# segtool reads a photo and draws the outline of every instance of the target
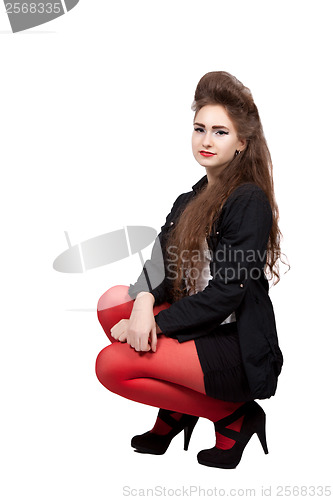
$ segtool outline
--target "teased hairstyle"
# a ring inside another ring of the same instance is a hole
[[[213,184],[205,187],[188,203],[168,237],[167,248],[176,247],[178,254],[175,271],[176,278],[174,279],[171,292],[175,301],[187,294],[186,290],[181,288],[184,271],[194,268],[200,269],[198,254],[202,249],[202,243],[204,239],[211,231],[214,223],[221,212],[223,205],[230,194],[240,185],[247,182],[255,183],[264,191],[268,199],[272,210],[273,220],[268,242],[265,272],[269,279],[274,278],[274,285],[280,280],[278,261],[281,257],[280,244],[281,233],[278,226],[279,214],[274,192],[271,156],[267,145],[258,111],[250,90],[231,74],[223,71],[208,72],[200,79],[195,92],[194,101],[191,108],[196,114],[204,106],[210,104],[219,104],[224,107],[235,128],[240,139],[246,139],[247,144],[245,150],[235,156]],[[196,280],[189,273],[187,277],[189,290],[194,292]],[[186,250],[187,262],[182,260],[183,250]]]

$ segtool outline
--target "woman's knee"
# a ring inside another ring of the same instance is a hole
[[[105,385],[106,380],[109,380],[112,373],[112,353],[111,348],[112,350],[115,344],[112,344],[101,350],[96,359],[95,368],[96,375],[99,381],[104,385]]]
[[[129,286],[120,285],[116,285],[105,292],[100,298],[97,305],[97,317],[104,331],[111,342],[115,342],[111,335],[110,330],[114,325],[124,318],[126,319],[130,317],[134,301],[129,297],[128,292]]]
[[[109,389],[112,390],[112,387],[118,383],[122,378],[122,372],[121,368],[123,364],[121,360],[121,350],[127,346],[127,343],[126,345],[119,342],[115,342],[101,350],[96,359],[95,368],[96,375],[98,379],[101,383]]]
[[[111,308],[129,301],[129,300],[133,300],[128,296],[128,291],[129,287],[124,285],[115,285],[109,289],[99,298],[97,306],[97,311],[101,311],[105,309]]]

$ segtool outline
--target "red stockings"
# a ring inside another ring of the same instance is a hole
[[[134,302],[127,293],[128,287],[119,285],[111,288],[103,294],[98,303],[98,318],[105,332],[112,343],[103,349],[99,354],[96,361],[96,372],[98,380],[109,390],[128,399],[149,405],[174,411],[204,417],[214,422],[228,415],[244,403],[227,402],[207,396],[205,390],[203,374],[197,353],[194,339],[179,344],[178,340],[162,335],[158,335],[156,352],[137,352],[129,344],[120,342],[112,338],[110,328],[123,318],[129,318],[131,313]],[[236,441],[217,434],[217,447],[225,449],[230,448]],[[242,423],[243,417],[227,427],[239,431]],[[154,314],[171,305],[167,303],[154,307]],[[161,434],[166,432],[161,428]]]

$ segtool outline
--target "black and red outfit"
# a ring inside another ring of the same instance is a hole
[[[248,399],[263,399],[274,395],[283,360],[278,343],[273,309],[268,293],[269,285],[264,273],[267,243],[272,222],[272,212],[267,198],[259,187],[251,183],[247,183],[236,189],[223,206],[221,216],[207,240],[213,254],[211,265],[211,274],[213,278],[204,290],[174,303],[171,307],[158,313],[155,317],[156,322],[166,336],[177,338],[180,343],[194,338],[205,376],[206,393],[217,398],[225,399],[225,392],[229,393],[227,371],[241,382],[239,389],[241,397],[237,398],[237,385],[232,392],[233,400],[243,400],[244,390]],[[176,200],[159,235],[162,248],[164,250],[165,237],[187,204],[207,182],[206,175],[192,187],[192,191],[180,195]],[[168,278],[168,265],[164,281],[151,292],[155,298],[155,305],[171,300],[169,294],[171,282]],[[140,290],[149,290],[146,278],[146,273],[142,272],[137,282],[130,286],[128,293],[133,299]],[[240,358],[236,347],[229,339],[224,343],[224,330],[230,336],[229,332],[237,327],[240,350]],[[236,312],[236,325],[218,325],[234,311]],[[240,367],[240,361],[245,369],[245,381],[236,366]],[[234,360],[230,365],[229,348]],[[149,272],[149,261],[145,264]]]
[[[170,292],[172,284],[166,250],[167,235],[188,203],[208,182],[206,175],[192,186],[192,191],[181,194],[175,201],[155,242],[150,259],[146,261],[138,280],[127,289],[128,294],[123,317],[129,317],[131,306],[129,298],[134,300],[140,291],[150,291],[155,298],[154,311],[155,319],[161,330],[161,352],[168,345],[173,346],[165,362],[167,374],[165,379],[162,366],[153,366],[153,358],[157,353],[142,353],[134,351],[130,346],[116,342],[104,349],[97,358],[96,370],[99,380],[110,390],[131,399],[162,408],[207,417],[214,421],[229,414],[246,401],[268,398],[275,394],[283,359],[278,343],[273,309],[268,293],[269,285],[264,272],[267,244],[272,222],[272,211],[268,200],[263,190],[253,183],[246,183],[238,187],[227,199],[207,241],[212,257],[210,264],[211,279],[203,290],[173,302]],[[181,352],[189,352],[191,345],[195,345],[196,353],[200,363],[204,384],[204,391],[196,392],[190,376],[191,358],[195,364],[193,349],[182,365]],[[101,297],[98,309],[99,320],[110,339],[110,314],[116,310],[116,303],[110,304],[107,293]],[[164,266],[164,280],[153,288],[149,276],[156,274],[158,246],[163,250]],[[117,355],[121,357],[126,348],[130,358],[128,372],[123,368],[126,359],[116,357],[116,348],[118,344]],[[220,324],[234,312],[236,316],[236,322]],[[176,379],[177,366],[183,374],[185,382]],[[156,395],[154,382],[160,379],[165,383],[156,388]],[[169,390],[170,399],[163,399],[163,390]],[[143,380],[149,385],[151,392],[144,389]],[[133,369],[133,364],[138,363],[137,369]],[[180,388],[184,382],[184,392]],[[158,335],[157,350],[160,341]],[[148,360],[145,366],[144,356]]]

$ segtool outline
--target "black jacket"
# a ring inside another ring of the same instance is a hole
[[[278,378],[283,362],[283,358],[278,342],[273,308],[268,294],[269,286],[264,271],[267,244],[272,222],[272,211],[268,200],[263,190],[253,183],[247,183],[240,186],[231,194],[223,206],[220,216],[207,239],[208,246],[211,251],[210,273],[212,277],[205,289],[193,295],[184,297],[173,303],[170,295],[171,281],[165,245],[168,231],[175,223],[186,205],[208,181],[206,175],[192,187],[192,191],[182,194],[176,199],[154,244],[151,259],[146,261],[144,268],[135,284],[130,285],[128,293],[134,299],[141,290],[151,291],[155,298],[155,306],[170,301],[171,306],[155,315],[155,319],[164,335],[178,339],[180,343],[208,334],[235,310],[241,351],[243,362],[253,399],[265,399],[275,394]],[[155,287],[150,287],[149,276],[161,266],[157,248],[162,248],[164,262],[163,281]]]

